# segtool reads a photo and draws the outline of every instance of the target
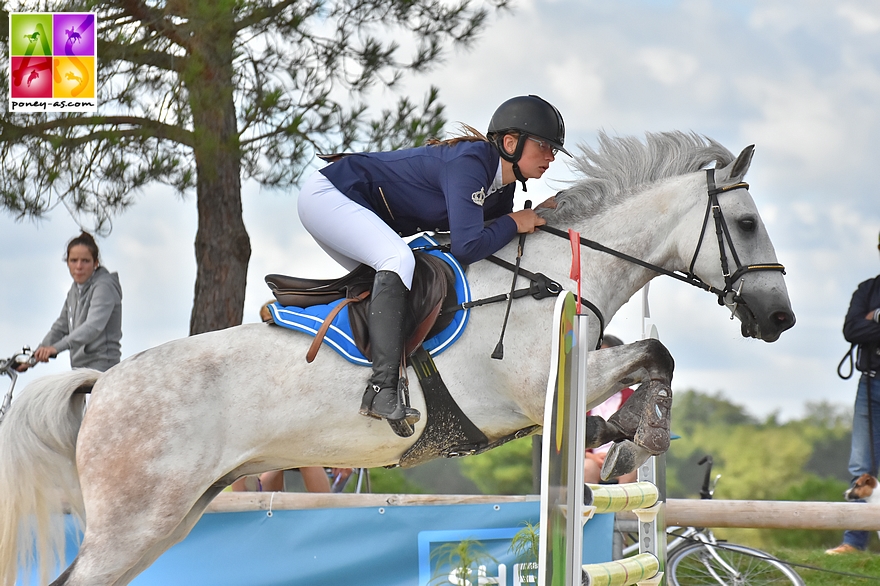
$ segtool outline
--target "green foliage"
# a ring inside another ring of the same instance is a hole
[[[509,551],[515,555],[517,563],[521,564],[519,567],[521,583],[529,583],[527,577],[536,575],[539,553],[539,533],[538,525],[526,521],[523,528],[514,535]]]
[[[825,403],[807,405],[807,415],[802,419],[781,424],[772,416],[762,423],[719,394],[710,397],[694,391],[676,392],[673,407],[673,429],[683,437],[673,441],[667,456],[667,494],[673,498],[698,498],[704,472],[696,463],[705,455],[712,455],[714,460],[713,475],[721,473],[715,499],[769,500],[840,501],[848,482],[846,463],[848,459],[852,416],[846,409]],[[829,531],[750,529],[725,529],[716,531],[720,537],[761,548],[788,546],[826,549],[840,543],[841,532]]]
[[[840,468],[848,459],[851,416],[832,405],[820,404],[809,406],[807,416],[803,419],[781,424],[772,416],[762,423],[747,413],[743,407],[733,404],[719,394],[711,396],[690,390],[676,393],[673,404],[672,429],[683,437],[673,441],[667,456],[667,494],[673,498],[697,498],[703,478],[703,471],[696,462],[705,455],[712,455],[715,463],[714,471],[722,475],[716,498],[782,500],[786,491],[805,482],[812,475],[841,479]]]
[[[463,586],[477,580],[467,580],[470,575],[476,576],[478,572],[478,566],[487,561],[496,561],[494,557],[489,554],[481,542],[473,539],[466,539],[460,542],[452,542],[443,544],[431,552],[431,558],[437,561],[438,573],[441,567],[450,567],[457,578],[457,583]],[[433,577],[430,583],[445,583],[449,575],[445,573]]]
[[[472,480],[484,494],[512,495],[533,493],[532,442],[532,437],[526,437],[502,445],[481,455],[464,458],[461,464],[463,475]]]
[[[802,421],[820,429],[843,431],[849,431],[852,423],[853,414],[851,406],[846,407],[830,403],[826,401],[819,402],[807,402],[805,406],[806,415]]]
[[[381,494],[423,494],[427,492],[425,488],[406,479],[403,472],[400,468],[369,468],[370,487],[372,493]],[[355,488],[355,483],[350,482],[346,488],[346,492],[353,492]]]
[[[821,478],[814,475],[808,475],[801,483],[790,487],[778,496],[776,500],[791,501],[838,502],[842,500],[843,494],[849,486],[849,483],[839,480],[831,478]]]
[[[837,502],[841,501],[843,493],[850,484],[846,482],[832,478],[820,478],[814,475],[809,475],[800,484],[791,486],[776,498],[776,500],[795,501]],[[841,541],[841,531],[789,530],[766,530],[765,540],[777,546],[796,548],[807,548],[826,549],[838,545]]]
[[[731,403],[720,393],[711,395],[691,390],[674,392],[672,415],[672,419],[676,433],[684,436],[692,434],[695,426],[702,424],[708,427],[756,424],[757,420],[746,412],[744,407]]]
[[[716,468],[718,472],[727,477],[727,481],[720,483],[716,496],[723,499],[746,499],[769,500],[775,499],[783,488],[803,481],[805,475],[803,468],[812,447],[805,439],[786,428],[753,428],[742,426],[731,429],[726,442],[717,453],[722,464]]]

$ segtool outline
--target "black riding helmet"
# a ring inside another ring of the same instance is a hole
[[[513,97],[506,101],[497,108],[490,121],[487,136],[496,147],[503,159],[513,163],[514,174],[523,186],[523,190],[526,191],[525,179],[522,175],[517,163],[521,157],[526,139],[531,136],[547,141],[551,147],[571,156],[564,147],[565,128],[562,116],[552,104],[535,95]],[[519,133],[517,145],[513,153],[506,152],[502,143],[503,135],[514,131]]]

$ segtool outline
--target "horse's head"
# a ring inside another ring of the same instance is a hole
[[[618,257],[617,266],[645,267],[640,276],[630,280],[621,279],[618,299],[602,298],[608,319],[645,282],[662,273],[712,292],[742,322],[742,335],[772,342],[795,323],[780,263],[744,179],[755,148],[750,145],[737,158],[719,143],[691,132],[648,133],[646,143],[632,137],[612,138],[600,132],[598,151],[581,144],[581,154],[574,157],[572,167],[583,176],[555,197],[555,208],[539,210],[550,226],[544,229],[564,236],[564,228],[573,227],[593,240],[582,239],[583,246]],[[600,280],[624,273],[604,265],[593,274]],[[594,263],[602,257],[592,253],[589,257]],[[706,169],[714,161],[715,169]]]
[[[779,264],[771,241],[746,184],[743,180],[750,165],[754,150],[753,145],[744,149],[734,161],[718,168],[706,171],[704,205],[697,205],[690,215],[696,215],[702,226],[700,233],[693,235],[692,257],[689,272],[711,286],[719,298],[719,303],[727,307],[741,322],[741,335],[772,342],[796,323],[783,277],[785,269]]]

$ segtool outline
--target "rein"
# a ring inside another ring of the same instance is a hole
[[[558,296],[563,290],[562,286],[541,273],[536,274],[521,268],[518,273],[532,281],[532,285],[527,289],[520,289],[513,292],[512,298],[515,299],[530,294],[536,299],[541,299],[551,296]],[[605,321],[602,313],[597,306],[581,296],[581,303],[593,312],[599,321],[600,329],[599,344],[596,349],[600,347],[604,332]],[[461,305],[470,307],[498,301],[506,300],[506,294],[492,297]],[[515,265],[493,255],[484,259],[509,270],[514,270]]]
[[[490,255],[484,259],[528,279],[530,283],[528,288],[515,289],[509,293],[479,299],[459,304],[454,308],[464,310],[489,304],[517,299],[529,295],[538,300],[550,297],[557,297],[563,290],[563,286],[541,273],[534,273],[502,259],[494,255]],[[598,307],[587,299],[581,297],[581,303],[593,312],[599,321],[600,329],[600,334],[596,349],[600,349],[604,331],[605,321],[602,313]],[[420,248],[415,250],[440,250],[449,251],[448,246],[444,245]]]
[[[739,289],[734,289],[735,282],[749,272],[771,270],[785,273],[784,265],[777,263],[742,265],[736,252],[730,232],[718,199],[719,194],[738,189],[748,189],[748,183],[740,182],[717,188],[715,181],[715,169],[706,169],[707,189],[707,206],[698,242],[688,269],[687,273],[674,272],[583,237],[579,238],[580,245],[608,254],[658,273],[681,281],[716,295],[720,306],[729,298],[732,307],[731,320],[739,304],[747,305],[741,295],[742,282]],[[540,273],[533,273],[491,254],[486,260],[529,279],[531,283],[528,288],[517,289],[507,293],[460,304],[459,309],[468,309],[491,303],[506,301],[530,295],[537,299],[558,295],[563,290],[561,285]],[[725,284],[723,290],[714,287],[702,280],[693,271],[708,227],[710,212],[714,220],[720,255],[720,262]],[[599,320],[600,334],[597,349],[601,346],[605,323],[603,314],[595,304],[581,297],[581,303],[593,312]],[[569,240],[569,233],[551,226],[542,224],[538,229],[559,237]],[[731,274],[725,246],[726,241],[736,270]]]
[[[699,239],[687,273],[677,273],[613,249],[580,236],[580,244],[597,251],[606,253],[666,276],[671,277],[716,295],[719,305],[724,305],[727,297],[732,295],[731,300],[734,306],[733,312],[739,303],[745,304],[741,294],[742,283],[738,291],[733,288],[735,282],[750,271],[775,270],[785,274],[785,267],[778,263],[766,263],[751,265],[742,265],[735,250],[729,230],[718,200],[718,194],[742,188],[748,189],[749,184],[742,182],[723,187],[716,187],[714,177],[714,169],[707,169],[707,206]],[[711,286],[696,275],[693,270],[706,232],[710,211],[713,216],[719,245],[721,266],[726,286],[722,289]],[[543,225],[536,228],[562,238],[569,239],[568,233],[548,225]],[[728,267],[728,262],[723,241],[726,240],[737,269],[732,275]]]

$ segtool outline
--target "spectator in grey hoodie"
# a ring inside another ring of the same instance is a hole
[[[72,368],[88,367],[104,372],[119,362],[121,355],[121,340],[122,292],[117,273],[111,273],[99,263],[99,251],[94,239],[88,232],[83,232],[68,243],[65,260],[74,282],[68,294],[59,317],[34,353],[36,360],[43,362],[68,349]]]

